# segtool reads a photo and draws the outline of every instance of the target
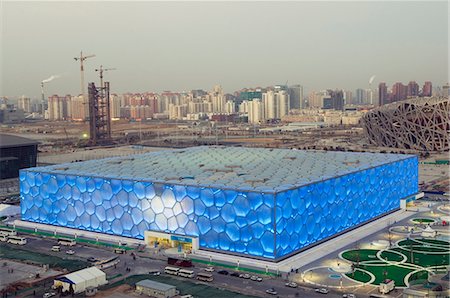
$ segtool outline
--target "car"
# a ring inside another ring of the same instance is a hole
[[[158,276],[162,273],[160,271],[156,270],[152,270],[151,272],[150,270],[148,274],[156,276]]]
[[[342,297],[345,298],[356,298],[356,296],[354,294],[350,293],[346,293],[345,295],[344,293]]]
[[[229,273],[229,272],[225,270],[221,270],[217,272],[219,273],[217,274],[228,275]]]
[[[251,277],[252,276],[248,274],[244,274],[243,277],[245,279],[250,279]]]
[[[239,278],[243,278],[244,276],[244,274],[239,274]]]
[[[297,283],[293,282],[289,282],[285,284],[285,286],[293,288],[297,288],[298,287]]]
[[[240,277],[240,274],[236,272],[233,272],[229,275],[235,277]]]
[[[183,295],[179,297],[181,298],[193,298],[195,297],[190,294],[186,294],[188,295]]]
[[[213,272],[214,271],[214,267],[213,267],[209,266],[211,267],[206,267],[204,270],[208,272]]]
[[[99,260],[93,257],[89,257],[87,260],[88,262],[92,262],[93,263],[98,261]]]
[[[256,281],[257,280],[257,276],[253,276],[255,275],[251,276],[251,278],[249,278],[253,281]]]
[[[48,292],[44,294],[43,297],[43,298],[47,298],[51,297],[56,296],[56,293],[54,292]]]
[[[323,294],[328,294],[329,292],[330,291],[324,288],[317,288],[316,287],[315,292]]]
[[[273,288],[269,288],[271,289],[267,289],[265,292],[272,295],[277,295],[278,294],[276,290]]]
[[[256,281],[261,282],[263,281],[263,278],[262,278],[258,276],[256,280]]]
[[[57,245],[53,245],[55,246],[52,246],[51,251],[58,252],[61,250],[61,247]]]
[[[75,251],[71,250],[67,250],[66,253],[66,254],[71,255],[75,254]]]
[[[125,250],[120,248],[115,248],[114,251],[114,253],[119,254],[124,254],[125,252]]]

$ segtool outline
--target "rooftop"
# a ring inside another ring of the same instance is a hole
[[[413,155],[320,151],[306,151],[279,149],[208,146],[203,146],[183,149],[166,150],[122,157],[116,157],[82,162],[70,163],[27,169],[29,171],[44,172],[48,173],[133,180],[226,189],[236,189],[244,191],[258,191],[270,193],[277,192],[367,169],[413,157]]]
[[[148,288],[156,289],[160,291],[164,291],[164,292],[177,287],[175,287],[175,286],[158,282],[147,279],[146,280],[142,280],[136,283],[137,286],[142,286]]]
[[[39,142],[31,139],[21,137],[14,135],[4,134],[0,134],[0,148],[5,148],[22,146],[35,145],[39,144]]]

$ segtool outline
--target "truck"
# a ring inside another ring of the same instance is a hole
[[[390,279],[385,279],[384,281],[380,283],[379,288],[379,292],[382,294],[386,294],[392,291],[395,287],[395,281],[394,281]]]

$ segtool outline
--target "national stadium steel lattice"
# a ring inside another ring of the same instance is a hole
[[[448,151],[450,140],[450,121],[449,98],[417,98],[388,104],[370,111],[363,116],[362,123],[366,134],[370,142],[378,146],[420,150],[421,151]]]

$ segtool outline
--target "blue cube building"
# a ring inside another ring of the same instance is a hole
[[[399,209],[401,199],[414,195],[418,192],[418,158],[412,155],[340,152],[299,151],[295,150],[227,147],[196,147],[185,149],[169,150],[137,155],[26,169],[20,172],[21,211],[23,220],[34,222],[142,239],[147,230],[197,239],[200,249],[241,255],[273,261],[277,261],[374,219]]]

